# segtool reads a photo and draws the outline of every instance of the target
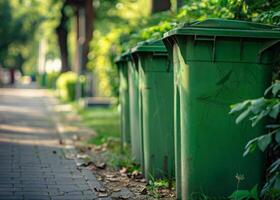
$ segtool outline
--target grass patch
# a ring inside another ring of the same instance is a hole
[[[108,164],[115,169],[119,169],[126,168],[127,170],[127,172],[131,173],[135,171],[141,171],[140,166],[141,165],[136,164],[131,155],[131,151],[129,147],[125,147],[122,151],[120,149],[116,149],[116,148],[112,151],[111,151],[109,156],[108,157]],[[120,145],[119,146],[120,148]]]
[[[132,158],[131,153],[130,147],[128,146],[121,148],[120,134],[120,115],[119,111],[115,108],[93,108],[79,109],[78,104],[71,104],[77,111],[82,120],[82,123],[89,128],[95,131],[96,135],[90,138],[87,142],[98,146],[100,145],[105,146],[108,150],[106,154],[108,165],[115,169],[119,169],[126,168],[127,172],[131,173],[135,171],[140,171],[140,166],[136,164]]]
[[[110,138],[115,139],[119,139],[120,137],[120,115],[119,111],[115,108],[85,108],[87,109],[82,109],[78,111],[78,113],[81,117],[82,121],[84,125],[96,131],[97,135],[91,138],[88,142],[91,144],[100,145],[106,143]]]
[[[171,190],[171,188],[175,185],[175,181],[174,181],[167,179],[154,179],[150,180],[148,185],[147,188],[153,197],[158,199],[161,198],[162,194],[162,193],[161,189],[162,190],[168,189]]]

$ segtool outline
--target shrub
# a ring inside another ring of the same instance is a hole
[[[58,94],[62,101],[74,101],[76,96],[76,86],[78,79],[78,78],[77,74],[71,71],[63,73],[58,77],[58,78],[56,82],[56,86]],[[81,84],[82,98],[84,95],[84,90],[85,80],[84,76],[80,76],[79,80]]]
[[[56,82],[58,78],[60,75],[60,73],[58,72],[49,72],[51,73],[47,73],[46,76],[46,88],[52,89],[56,89]]]
[[[253,139],[249,141],[245,147],[244,156],[253,152],[258,149],[263,152],[267,153],[269,160],[269,166],[266,172],[266,178],[265,183],[260,192],[261,199],[269,199],[273,200],[280,199],[280,125],[279,121],[280,117],[280,82],[276,81],[272,86],[267,89],[263,97],[257,99],[249,100],[239,103],[233,106],[231,110],[231,113],[239,112],[240,113],[236,120],[236,124],[242,121],[246,118],[250,119],[253,127],[258,124],[262,120],[264,120],[270,117],[269,124],[267,124],[267,132],[260,136]],[[252,198],[252,192],[240,190],[234,193],[231,197],[236,197],[237,194],[241,199],[247,198],[246,199]]]

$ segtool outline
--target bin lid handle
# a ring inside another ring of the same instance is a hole
[[[280,42],[280,40],[276,40],[269,42],[266,44],[265,45],[258,53],[260,55],[265,52],[265,51],[269,49],[275,45]]]

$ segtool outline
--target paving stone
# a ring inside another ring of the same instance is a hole
[[[27,199],[34,200],[55,199],[72,200],[76,199],[80,200],[85,199],[97,199],[95,192],[91,190],[92,186],[102,187],[90,171],[85,172],[78,170],[74,160],[70,160],[64,157],[64,150],[57,142],[59,137],[55,128],[56,126],[50,118],[53,115],[47,109],[49,103],[48,98],[42,91],[34,88],[26,88],[21,89],[17,88],[0,88],[0,160],[1,160],[0,169],[0,200],[17,199],[15,200]],[[1,127],[17,127],[13,129],[6,130]],[[47,130],[42,132],[37,129]],[[27,127],[30,131],[26,132]]]
[[[0,200],[22,200],[23,198],[23,196],[13,196],[7,195],[9,196],[5,195],[1,195],[0,193]]]

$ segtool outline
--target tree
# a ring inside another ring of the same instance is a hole
[[[67,6],[66,2],[64,2],[62,7],[61,8],[61,15],[60,22],[56,29],[57,36],[58,38],[58,42],[60,50],[61,63],[62,67],[61,72],[71,71],[70,70],[69,62],[68,49],[68,31],[69,31],[67,26],[68,24],[69,18],[66,13],[65,8],[66,10]]]
[[[13,25],[14,24],[10,23],[13,19],[12,18],[12,9],[9,2],[9,1],[4,0],[6,1],[0,1],[0,19],[1,17],[0,24],[0,28],[1,26],[0,33],[0,61],[3,66],[3,61],[5,56],[6,56],[8,49],[9,46],[12,41],[13,33]]]
[[[175,0],[173,1],[175,5],[173,6],[175,9],[177,13],[178,11],[186,2],[187,1],[182,0]]]
[[[152,7],[151,12],[153,13],[169,10],[171,8],[171,4],[170,0],[152,0]]]

